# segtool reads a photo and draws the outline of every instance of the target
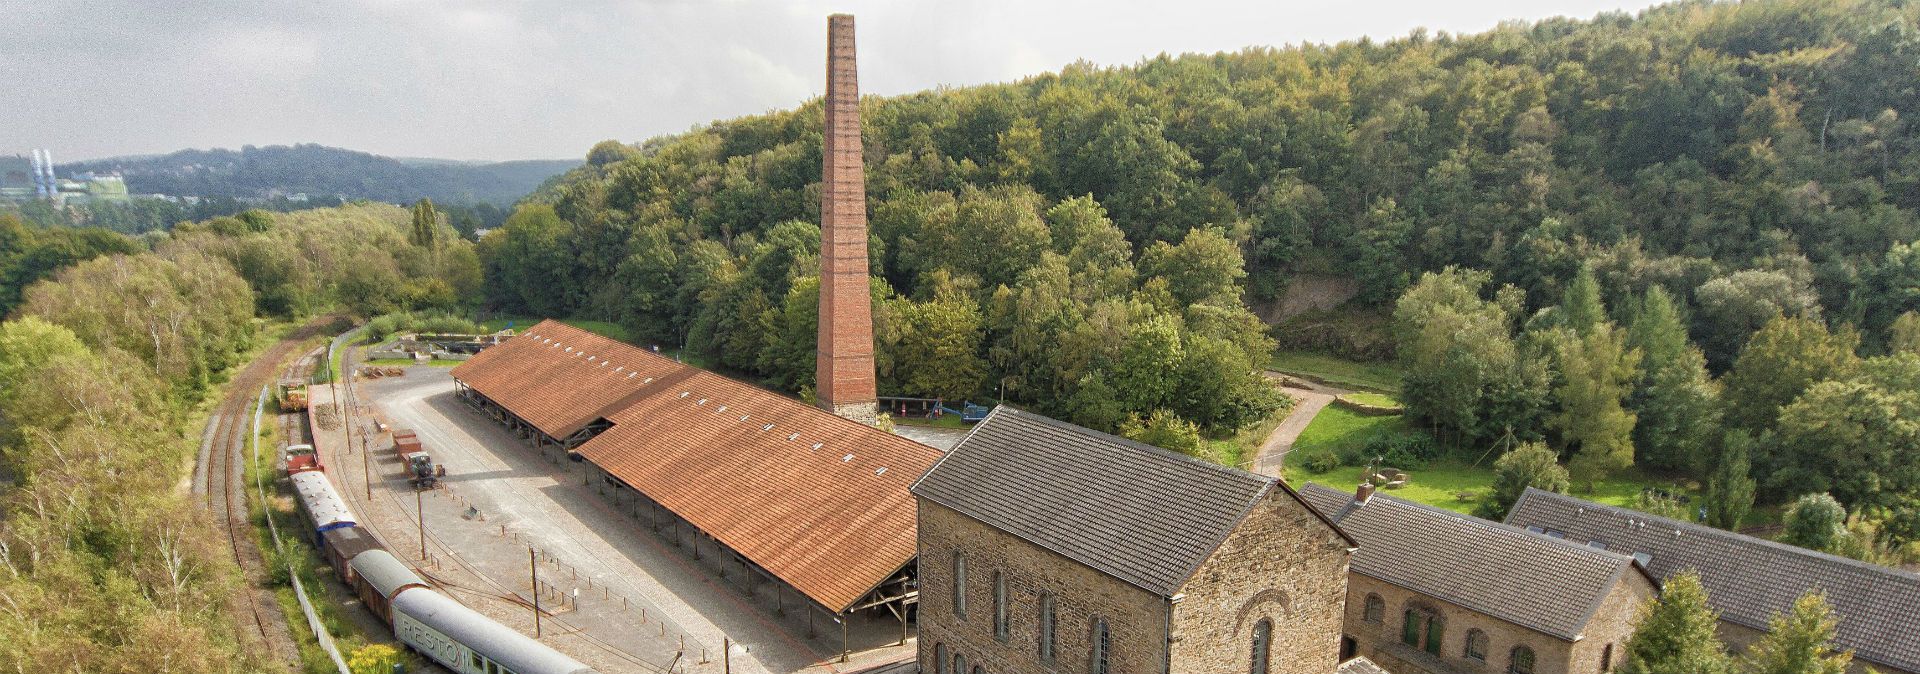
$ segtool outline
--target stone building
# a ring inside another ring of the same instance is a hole
[[[1741,650],[1764,635],[1771,617],[1786,612],[1797,598],[1810,590],[1822,590],[1839,621],[1834,641],[1839,648],[1854,651],[1854,674],[1863,674],[1869,666],[1883,674],[1920,674],[1920,575],[1704,526],[1595,503],[1561,494],[1529,489],[1516,503],[1506,522],[1544,535],[1634,555],[1661,579],[1690,569],[1698,573],[1713,609],[1720,613],[1719,635],[1732,649]]]
[[[920,672],[990,674],[1081,672],[1096,674],[1188,673],[1327,674],[1336,670],[1352,539],[1279,480],[1219,466],[1002,405],[911,488],[918,501]]]
[[[1495,671],[1511,674],[1586,674],[1612,671],[1623,663],[1625,643],[1635,628],[1640,606],[1659,591],[1655,580],[1634,558],[1372,492],[1369,486],[1350,493],[1310,484],[1300,494],[1360,542],[1348,579],[1343,656],[1363,655],[1396,674],[1476,674]]]

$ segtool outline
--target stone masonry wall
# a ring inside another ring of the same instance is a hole
[[[1572,645],[1568,672],[1596,673],[1617,671],[1624,662],[1626,643],[1638,625],[1640,610],[1647,600],[1656,595],[1657,590],[1652,581],[1642,574],[1629,570],[1601,603],[1588,624],[1581,633],[1584,638]],[[1609,659],[1607,646],[1612,646]]]
[[[1357,641],[1358,652],[1396,674],[1494,674],[1507,672],[1510,651],[1516,646],[1524,644],[1532,648],[1536,655],[1535,674],[1570,674],[1571,643],[1355,573],[1349,576],[1346,609],[1346,634]],[[1417,648],[1401,643],[1403,613],[1410,602],[1419,602],[1443,616],[1445,623],[1441,653],[1437,657]],[[1485,663],[1465,657],[1464,652],[1468,630],[1476,628],[1486,632],[1489,638]],[[1377,594],[1384,599],[1386,607],[1384,619],[1377,623],[1364,620],[1365,599],[1370,594]]]
[[[1249,671],[1253,628],[1263,618],[1273,621],[1268,671],[1274,674],[1330,674],[1337,666],[1350,554],[1347,541],[1291,496],[1276,488],[1226,540],[1182,589],[1183,598],[1174,606],[1173,672],[1177,674],[1212,674]]]
[[[937,666],[934,657],[940,646],[993,674],[1041,674],[1089,671],[1091,623],[1094,616],[1104,617],[1109,625],[1111,650],[1110,671],[1114,674],[1147,674],[1164,671],[1168,609],[1166,600],[924,499],[919,499],[918,524],[920,601],[918,610],[920,670],[925,674],[948,671]],[[1044,663],[1038,653],[1039,595],[1047,591],[1055,597],[1056,658]],[[1004,642],[994,634],[993,573],[1006,574],[1009,633]],[[953,552],[963,550],[967,558],[967,612],[965,618],[955,617],[953,597]]]

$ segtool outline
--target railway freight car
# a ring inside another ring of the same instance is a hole
[[[375,549],[363,553],[351,559],[350,566],[355,580],[351,585],[364,604],[384,622],[392,624],[390,605],[394,596],[408,588],[425,587],[426,583],[410,570],[408,566],[386,551]]]
[[[397,638],[408,647],[459,674],[598,674],[590,667],[494,621],[431,589],[413,587],[400,590],[391,603],[392,625]]]

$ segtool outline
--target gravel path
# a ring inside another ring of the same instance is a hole
[[[1265,440],[1252,461],[1250,470],[1259,474],[1278,477],[1281,473],[1286,454],[1290,452],[1298,437],[1318,414],[1339,395],[1351,392],[1347,390],[1290,377],[1278,372],[1270,372],[1266,375],[1280,383],[1282,391],[1294,399],[1294,407],[1287,417]]]

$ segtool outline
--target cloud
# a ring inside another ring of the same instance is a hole
[[[1209,52],[1243,47],[1402,34],[1419,24],[1452,31],[1482,31],[1501,19],[1590,14],[1623,5],[1597,0],[1470,0],[1458,3],[1358,0],[1342,4],[1213,0],[1149,3],[1126,0],[1000,1],[565,0],[339,0],[311,3],[222,0],[97,0],[83,8],[42,0],[0,0],[0,72],[8,73],[11,95],[0,99],[0,153],[46,146],[63,160],[184,148],[316,142],[393,155],[480,159],[578,156],[599,139],[639,140],[710,121],[794,106],[824,90],[825,15],[842,10],[858,16],[864,92],[886,94],[1017,79],[1082,59],[1108,65],[1132,63],[1157,53]]]

